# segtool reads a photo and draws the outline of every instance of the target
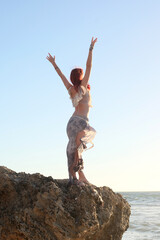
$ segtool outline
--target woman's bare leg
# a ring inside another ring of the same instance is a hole
[[[85,183],[84,182],[86,181],[82,181],[82,179],[79,178],[79,181],[76,176],[76,171],[79,169],[76,170],[78,163],[79,158],[78,157],[78,151],[76,150],[75,156],[75,160],[69,170],[71,177],[72,175],[73,181],[72,183],[80,186],[85,186]],[[83,180],[86,180],[84,178],[83,178]],[[79,171],[78,172],[79,174]]]
[[[81,181],[85,183],[89,183],[84,174],[82,170],[80,170],[78,171],[79,177],[79,181]]]
[[[73,165],[69,168],[69,172],[70,174],[74,179],[78,177],[76,177],[76,172],[74,170],[74,165]]]
[[[77,150],[76,150],[73,164],[70,166],[69,171],[71,176],[75,179],[77,178],[76,175],[75,167],[77,166],[78,158],[78,154]]]
[[[79,160],[78,149],[79,145],[80,147],[81,142],[81,138],[85,135],[84,131],[82,131],[78,133],[76,139],[76,144],[77,148],[75,154],[74,162],[73,163],[70,167],[69,170],[70,174],[73,178],[75,180],[77,179],[78,180],[77,178],[76,175],[76,171],[78,171],[79,177],[79,181],[77,183],[77,184],[80,183],[89,183],[84,174],[82,170],[83,169],[78,169],[78,165],[80,158]],[[80,165],[79,167],[81,168],[82,166]]]
[[[77,148],[80,146],[81,142],[81,139],[84,135],[85,137],[85,133],[86,132],[83,131],[79,132],[76,138],[76,142]],[[89,183],[84,174],[81,168],[80,170],[78,170],[79,177],[79,181],[86,183]],[[77,164],[79,159],[78,156],[78,150],[77,153],[77,160],[76,164]]]

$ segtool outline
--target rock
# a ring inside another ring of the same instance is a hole
[[[79,186],[73,185],[69,187],[67,186],[68,180],[57,180],[50,177],[46,177],[38,173],[35,174],[17,173],[5,167],[0,167],[0,239],[3,240],[84,240],[120,240],[123,234],[127,229],[129,225],[130,207],[127,201],[119,194],[114,193],[109,187],[97,187],[93,185]]]

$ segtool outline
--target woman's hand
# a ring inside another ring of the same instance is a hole
[[[97,41],[97,37],[94,41],[93,39],[95,38],[92,37],[91,43],[94,48],[94,45]]]
[[[55,63],[55,55],[53,59],[52,55],[49,53],[47,54],[50,55],[45,58],[48,60],[53,64]]]

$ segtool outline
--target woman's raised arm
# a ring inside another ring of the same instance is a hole
[[[86,89],[89,79],[92,66],[92,52],[94,45],[97,40],[97,37],[94,41],[92,36],[91,44],[90,45],[89,52],[86,65],[86,69],[84,77],[82,81],[82,82],[81,86],[82,84]]]
[[[63,74],[55,62],[55,55],[53,59],[52,55],[49,53],[47,54],[50,55],[45,58],[50,61],[53,66],[58,74],[62,80],[66,88],[68,89],[72,86],[67,79]]]

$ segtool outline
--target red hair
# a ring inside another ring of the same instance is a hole
[[[76,91],[78,92],[78,88],[81,84],[82,77],[83,73],[83,69],[81,68],[76,68],[72,70],[70,75],[70,79],[72,83],[73,84]],[[88,83],[87,88],[88,89],[90,90],[90,86]]]

